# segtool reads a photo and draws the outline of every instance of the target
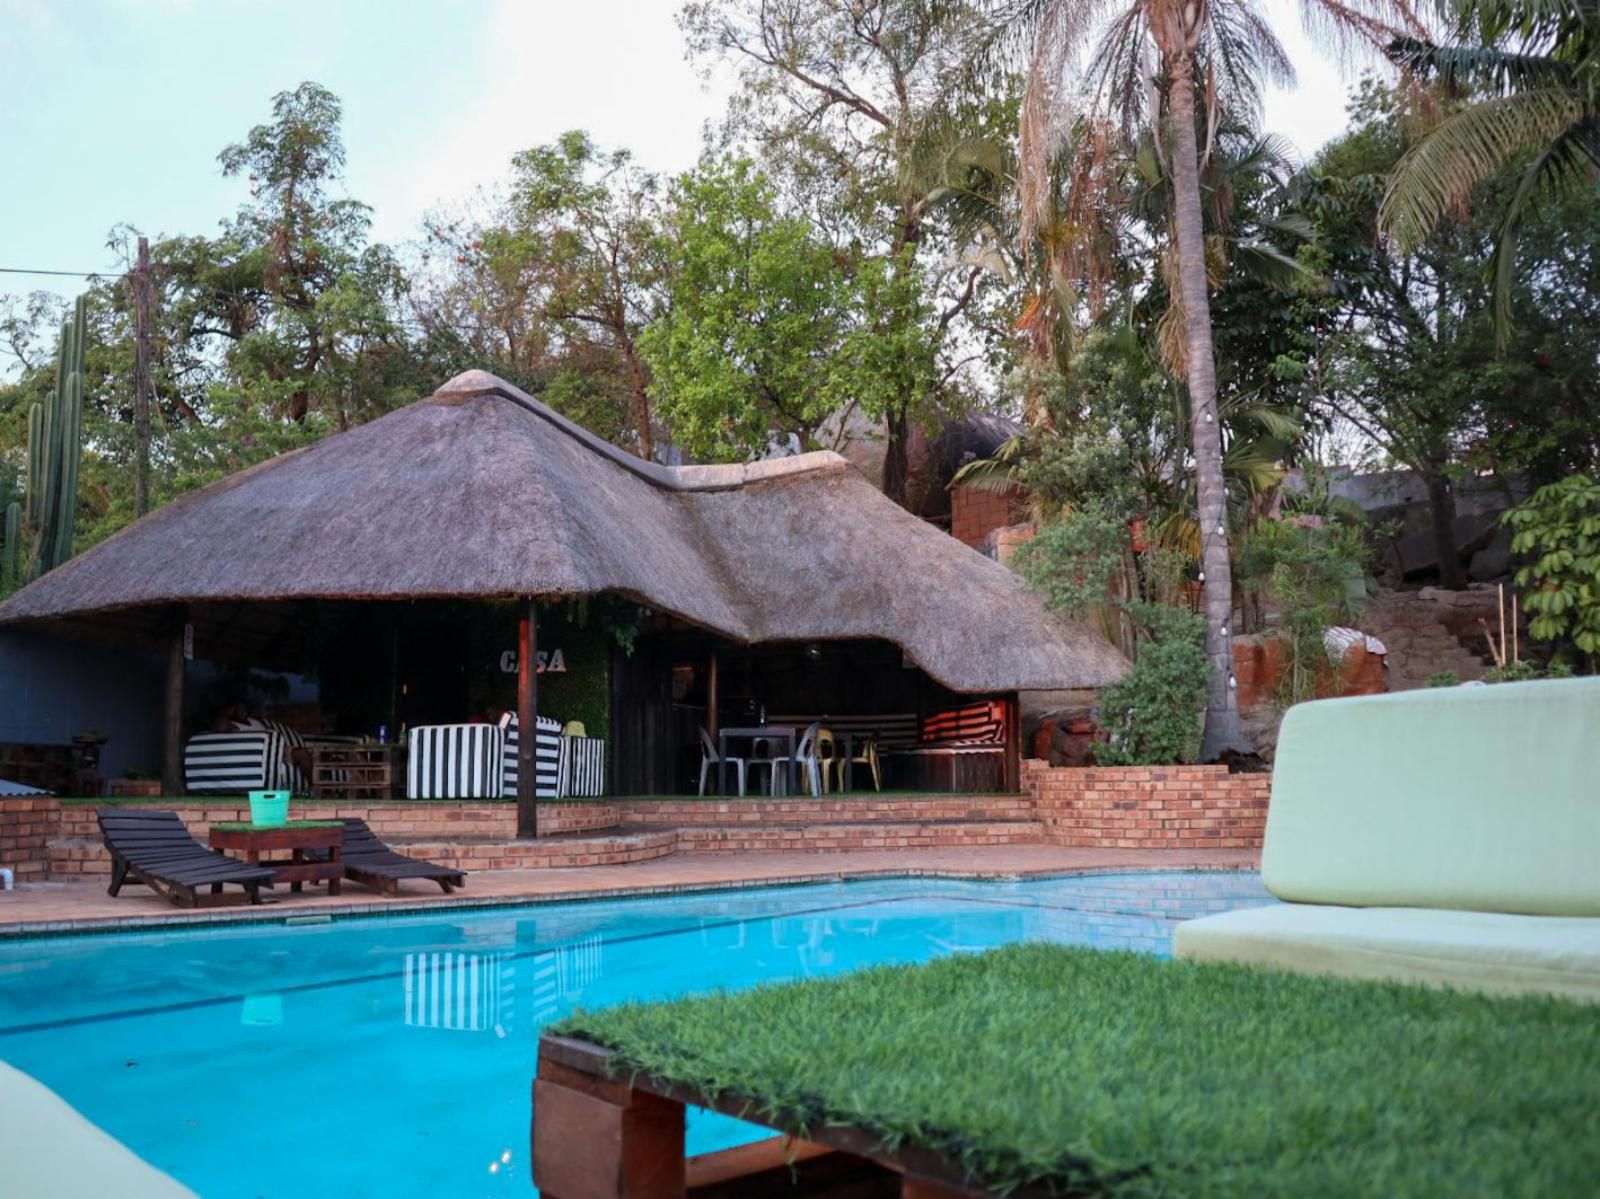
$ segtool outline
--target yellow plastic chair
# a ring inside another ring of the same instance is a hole
[[[831,790],[844,791],[845,760],[842,755],[835,737],[831,730],[824,727],[817,730],[814,750],[819,770],[822,792],[826,793]],[[836,786],[830,786],[830,775],[836,776]]]
[[[875,738],[867,737],[849,760],[853,766],[865,766],[869,769],[875,791],[881,791],[881,767]]]

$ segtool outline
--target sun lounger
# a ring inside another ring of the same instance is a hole
[[[375,835],[363,820],[356,818],[344,818],[345,830],[341,859],[345,867],[346,878],[391,895],[397,894],[400,881],[413,879],[437,882],[445,893],[465,885],[466,872],[395,852]]]
[[[1383,696],[1323,700],[1292,707],[1281,728],[1262,864],[1263,881],[1285,904],[1204,917],[1178,926],[1174,950],[1180,958],[1236,961],[1313,972],[1438,984],[1499,993],[1556,994],[1600,1004],[1600,740],[1600,679],[1584,679],[1422,690]]]
[[[211,896],[220,895],[225,884],[237,884],[249,894],[251,903],[261,903],[259,888],[272,885],[276,873],[271,868],[248,864],[205,847],[190,834],[177,814],[173,811],[108,808],[97,812],[104,843],[112,856],[112,878],[108,893],[115,897],[128,879],[148,886],[179,906],[199,906],[201,889],[209,885]]]

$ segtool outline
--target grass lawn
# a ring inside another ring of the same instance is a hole
[[[1054,1182],[1063,1193],[1168,1196],[1594,1196],[1600,1189],[1600,1009],[1552,1000],[1495,998],[1031,943],[914,967],[876,968],[840,978],[675,1001],[578,1012],[551,1030],[605,1044],[627,1065],[702,1089],[750,1097],[752,1117],[792,1127],[832,1122],[863,1125],[890,1142],[924,1144],[964,1163],[974,1178],[1000,1190],[1026,1182]]]

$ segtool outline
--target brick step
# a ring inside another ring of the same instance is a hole
[[[862,850],[987,846],[1037,842],[1043,838],[1043,827],[1037,820],[955,820],[904,822],[864,821],[821,823],[746,825],[681,825],[677,830],[679,848],[686,852],[726,853],[799,851],[814,852],[840,852]]]
[[[675,852],[680,847],[677,830],[651,829],[592,836],[576,834],[551,836],[532,840],[392,841],[396,851],[466,870],[544,869],[627,864],[657,860]]]
[[[623,798],[612,801],[624,821],[631,823],[674,826],[777,825],[882,823],[893,824],[936,821],[1005,821],[1033,819],[1033,800],[1028,795],[933,795],[881,798],[858,795],[838,799],[803,797],[755,798],[715,800],[632,800]]]

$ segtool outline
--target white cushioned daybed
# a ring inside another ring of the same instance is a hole
[[[1295,970],[1434,984],[1499,993],[1537,993],[1600,1003],[1600,678],[1416,691],[1300,704],[1288,711],[1280,735],[1263,852],[1262,879],[1284,904],[1211,916],[1179,925],[1174,952],[1183,959],[1247,962]]]

